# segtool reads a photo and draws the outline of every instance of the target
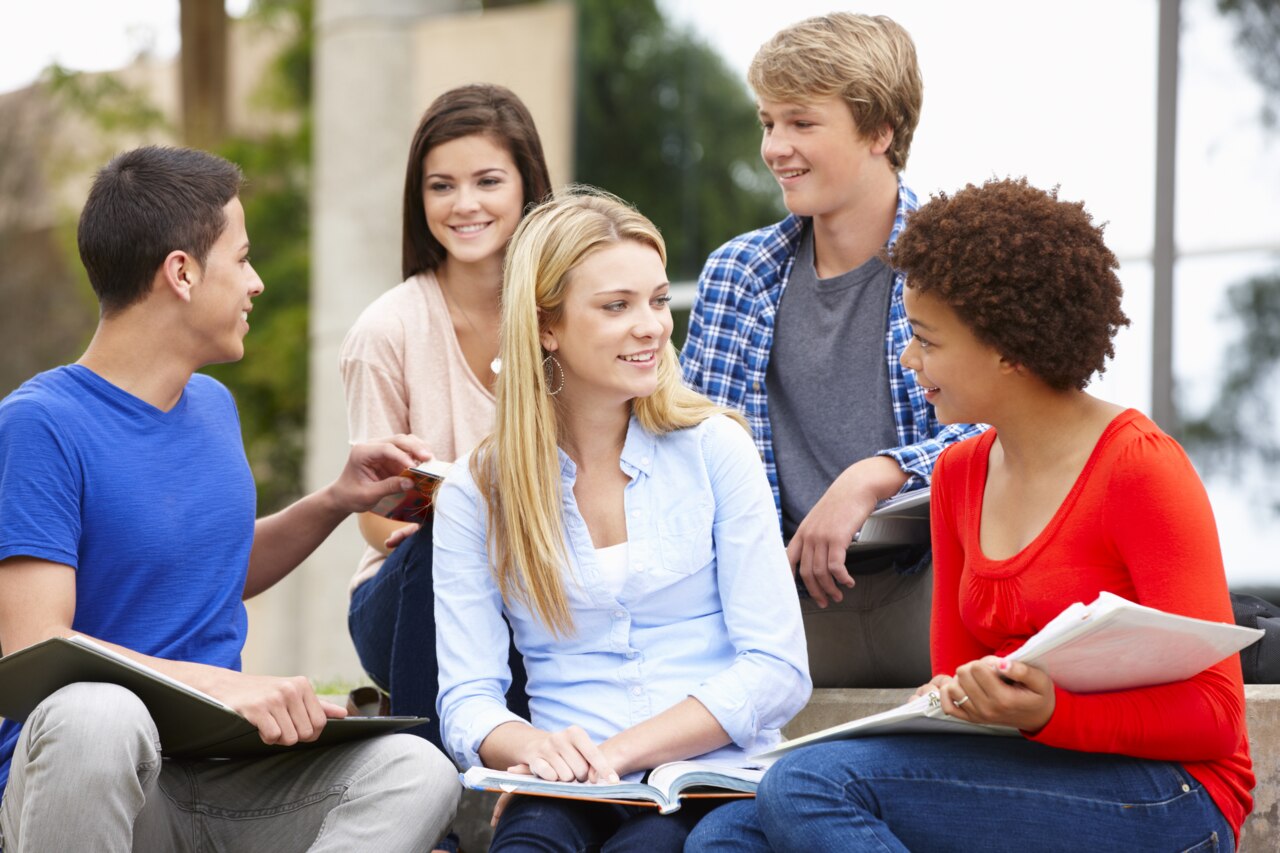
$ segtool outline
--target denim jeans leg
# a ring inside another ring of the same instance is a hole
[[[441,738],[435,707],[438,685],[432,568],[432,522],[428,518],[417,533],[393,551],[383,569],[392,567],[400,584],[396,593],[394,628],[389,660],[391,712],[396,715],[414,715],[431,717],[431,722],[406,731],[424,738],[439,747]]]
[[[349,629],[363,668],[378,685],[390,694],[392,714],[432,717],[429,723],[407,730],[441,747],[441,737],[435,709],[438,686],[432,569],[432,526],[429,518],[418,532],[393,550],[375,576],[354,590],[348,616]],[[508,692],[508,705],[513,712],[527,720],[529,709],[523,660],[512,641],[508,651],[513,684]]]
[[[579,853],[586,850],[599,850],[602,843],[609,838],[625,816],[624,806],[533,796],[516,796],[508,803],[495,830],[489,849],[490,853],[510,851],[549,853]]]
[[[901,736],[856,739],[814,746],[791,753],[768,770],[755,803],[758,820],[774,851],[869,849],[886,850],[1072,851],[1086,849],[1232,850],[1233,840],[1229,826],[1203,787],[1178,764],[1051,748],[1019,738],[977,736]]]
[[[678,811],[665,815],[650,807],[624,807],[628,815],[601,848],[602,853],[681,853],[691,832],[704,816],[713,810],[722,801],[711,799],[686,799]]]
[[[575,853],[586,850],[597,850],[603,853],[681,853],[692,828],[717,805],[718,801],[689,801],[678,811],[668,815],[660,815],[655,808],[527,796],[514,798],[502,816],[490,847],[492,853],[504,851],[535,851]]]
[[[772,849],[761,828],[754,798],[730,802],[715,809],[700,821],[691,833],[685,845],[685,853],[771,853]]]
[[[356,587],[352,592],[348,613],[348,628],[362,668],[381,689],[390,693],[392,652],[401,595],[400,591],[406,556],[413,550],[407,541],[392,551],[376,574]]]

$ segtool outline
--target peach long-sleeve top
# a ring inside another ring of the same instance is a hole
[[[493,428],[494,396],[469,368],[456,336],[442,292],[434,274],[427,272],[410,278],[380,296],[364,310],[344,339],[340,353],[340,365],[346,396],[349,439],[354,442],[376,439],[399,433],[413,433],[427,443],[436,458],[452,462],[477,444]],[[367,546],[350,585],[351,590],[376,574],[384,559],[378,550]]]

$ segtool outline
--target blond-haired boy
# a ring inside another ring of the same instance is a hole
[[[912,335],[902,302],[904,277],[888,267],[885,250],[892,245],[917,199],[901,180],[920,113],[923,89],[913,41],[892,19],[840,12],[805,20],[782,30],[758,50],[749,71],[763,129],[761,156],[776,177],[791,215],[781,222],[734,238],[711,255],[702,273],[682,359],[685,378],[696,390],[746,413],[773,487],[791,563],[809,596],[803,602],[814,686],[915,686],[929,679],[928,636],[931,575],[928,548],[906,548],[861,559],[845,557],[847,547],[879,500],[927,486],[934,462],[944,446],[980,431],[971,425],[940,426],[921,389],[898,363]]]

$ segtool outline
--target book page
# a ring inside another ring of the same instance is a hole
[[[709,761],[678,761],[664,764],[652,770],[646,780],[649,785],[662,793],[667,800],[673,800],[686,790],[697,787],[714,787],[726,790],[750,793],[755,791],[766,769],[763,764],[757,763],[747,766],[737,766],[732,764]]]
[[[81,635],[73,635],[64,639],[74,644],[85,648],[105,657],[111,658],[148,675],[153,678],[232,713],[237,712],[216,698],[170,676]]]
[[[662,793],[652,786],[639,782],[622,782],[615,784],[570,781],[564,782],[543,780],[535,776],[495,770],[482,767],[470,767],[461,777],[465,787],[511,793],[536,794],[586,800],[642,800],[664,807],[670,805]]]

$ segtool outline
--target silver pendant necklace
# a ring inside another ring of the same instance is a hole
[[[450,309],[456,306],[477,340],[481,339],[480,333],[466,310],[461,304],[450,299],[446,282],[438,269],[436,277],[446,303],[446,307]],[[489,362],[489,368],[495,377],[500,373],[502,366],[501,356],[496,356]]]

